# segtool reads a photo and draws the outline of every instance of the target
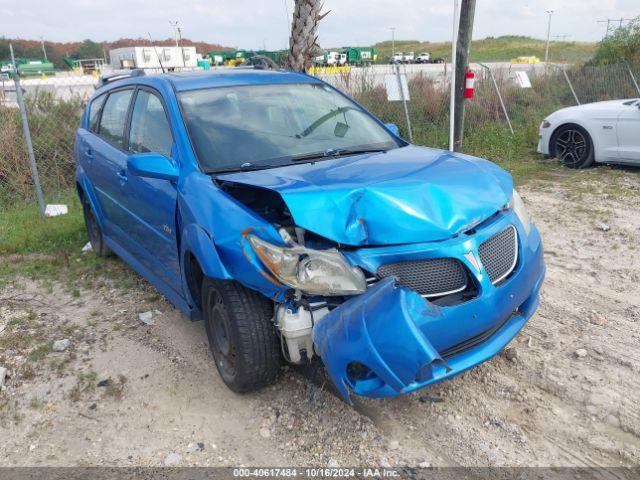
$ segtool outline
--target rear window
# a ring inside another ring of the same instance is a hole
[[[91,103],[89,107],[89,130],[95,133],[99,132],[98,131],[98,127],[99,115],[102,107],[106,98],[106,94],[103,94],[98,97],[94,99]]]
[[[108,141],[122,147],[123,145],[125,125],[129,106],[133,90],[129,89],[114,92],[109,95],[103,108],[100,122],[99,135]]]

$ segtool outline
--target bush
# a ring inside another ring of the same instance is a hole
[[[624,60],[631,62],[640,62],[640,17],[637,17],[625,26],[618,28],[612,33],[608,35],[599,43],[595,54],[592,63],[598,65],[615,63]]]

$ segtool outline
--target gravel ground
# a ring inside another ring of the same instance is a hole
[[[0,292],[0,366],[7,369],[0,400],[0,466],[52,466],[135,465],[266,466],[289,465],[340,466],[356,465],[399,466],[636,466],[640,464],[640,288],[640,195],[638,171],[601,169],[566,173],[553,181],[532,183],[521,192],[544,238],[548,270],[542,302],[537,314],[501,355],[457,378],[400,398],[381,400],[357,399],[353,409],[293,370],[287,370],[279,383],[258,393],[240,396],[224,388],[210,357],[202,322],[191,323],[123,265],[115,267],[133,286],[124,288],[116,275],[93,274],[82,280],[85,288],[78,292],[56,282],[44,284],[22,280]],[[142,322],[137,315],[151,310],[150,326]]]

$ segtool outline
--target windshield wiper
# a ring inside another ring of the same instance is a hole
[[[246,162],[241,165],[227,168],[210,170],[209,170],[204,173],[211,174],[221,174],[239,172],[260,170],[272,168],[282,167],[282,164],[276,164],[258,163],[254,164],[249,162]]]
[[[305,161],[317,159],[338,157],[357,154],[372,153],[385,152],[389,149],[381,148],[355,148],[351,149],[328,149],[324,151],[293,156],[289,158],[293,162]]]
[[[386,152],[389,149],[379,148],[355,148],[353,149],[328,149],[324,151],[305,154],[289,157],[282,157],[282,161],[286,159],[292,162],[301,162],[327,158],[335,158],[343,156],[368,153]],[[255,163],[246,162],[239,166],[230,167],[221,169],[215,169],[204,171],[208,174],[221,174],[248,171],[253,171],[286,166],[286,164]]]

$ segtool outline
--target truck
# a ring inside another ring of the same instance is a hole
[[[325,51],[321,54],[316,55],[313,60],[314,63],[319,66],[342,66],[347,64],[347,53],[342,51],[330,50],[332,51]]]
[[[377,60],[378,54],[377,50],[373,47],[344,47],[340,50],[340,54],[344,54],[346,57],[346,64],[353,65],[366,65],[371,64]]]
[[[415,58],[414,52],[396,52],[389,58],[389,63],[414,63],[414,56]]]
[[[403,54],[402,63],[408,63],[406,64],[414,63],[415,56],[414,52],[404,52]]]
[[[426,52],[421,52],[415,59],[415,63],[419,64],[426,63],[431,63],[430,58],[431,58],[430,53]]]

